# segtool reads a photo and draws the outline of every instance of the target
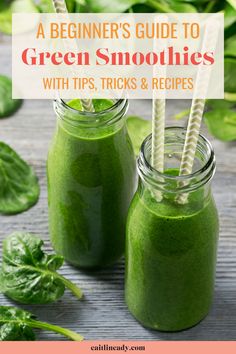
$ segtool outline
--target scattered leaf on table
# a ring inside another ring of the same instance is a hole
[[[20,106],[22,102],[22,100],[18,99],[12,99],[12,82],[10,78],[6,77],[7,76],[0,75],[0,119],[3,118],[7,117],[13,114]]]
[[[129,116],[127,119],[127,127],[133,146],[135,154],[138,155],[139,153],[140,148],[143,141],[146,137],[148,135],[151,133],[151,122],[136,116]]]
[[[42,250],[43,242],[39,237],[29,233],[15,232],[6,238],[3,242],[3,259],[1,273],[1,281],[0,288],[3,293],[12,299],[21,303],[28,304],[43,304],[55,302],[63,295],[66,287],[70,289],[77,298],[82,298],[82,291],[74,284],[56,272],[63,265],[64,257],[54,254],[47,254]]]
[[[0,141],[0,214],[14,214],[22,212],[28,209],[34,205],[38,201],[39,193],[39,187],[38,180],[33,170],[11,147],[4,143]]]
[[[46,330],[61,334],[67,337],[72,340],[77,341],[83,340],[82,336],[70,330],[54,325],[36,320],[36,316],[29,312],[15,307],[7,306],[0,306],[0,341],[35,341],[35,335],[32,328],[37,328]]]
[[[0,341],[35,341],[35,335],[32,328],[25,322],[35,318],[31,313],[15,307],[4,306],[0,306]]]

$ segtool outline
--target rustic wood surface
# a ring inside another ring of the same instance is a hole
[[[225,144],[210,137],[217,157],[217,171],[213,184],[213,189],[219,212],[221,226],[214,303],[209,315],[198,325],[191,329],[177,333],[162,333],[145,329],[130,315],[124,302],[124,288],[123,284],[124,272],[124,262],[122,261],[112,268],[94,272],[83,272],[66,264],[60,272],[81,287],[85,294],[85,299],[79,302],[67,291],[61,300],[54,304],[43,306],[22,306],[33,311],[39,319],[67,327],[80,333],[87,339],[152,340],[235,340],[236,336],[236,209],[236,143]],[[14,116],[0,121],[0,139],[9,144],[26,160],[33,165],[39,178],[41,189],[40,199],[37,205],[28,211],[15,216],[0,216],[0,240],[15,230],[25,230],[39,234],[45,241],[46,250],[52,251],[49,241],[47,211],[46,170],[45,167],[48,147],[55,125],[55,118],[51,101],[27,100]],[[6,74],[11,75],[11,38],[6,36],[0,36],[0,74]],[[133,101],[130,105],[129,114],[137,114],[150,119],[151,111],[151,103],[147,101]],[[182,125],[183,121],[174,121],[172,117],[174,113],[189,106],[189,101],[174,101],[168,102],[168,114],[169,124]],[[45,332],[38,332],[38,340],[66,340],[58,335]],[[2,295],[0,295],[0,305],[14,304]]]

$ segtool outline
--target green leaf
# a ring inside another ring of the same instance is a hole
[[[74,12],[77,13],[87,13],[91,12],[87,3],[86,0],[75,0],[75,8]]]
[[[33,331],[26,321],[35,318],[32,314],[26,311],[13,307],[4,306],[0,306],[0,341],[31,341],[35,340],[35,335]]]
[[[234,103],[232,102],[228,102],[227,100],[221,99],[209,99],[211,100],[207,100],[207,107],[211,108],[209,109],[222,110],[228,110],[234,107]]]
[[[197,11],[197,10],[193,5],[182,2],[174,2],[172,3],[171,4],[171,8],[175,11],[173,12],[182,13],[196,13]]]
[[[151,133],[151,122],[136,116],[129,116],[127,119],[127,127],[133,146],[136,156],[140,153],[139,152],[141,145],[143,141],[146,137],[148,135]]]
[[[35,335],[32,329],[37,328],[43,329],[64,335],[70,339],[75,341],[79,341],[84,340],[82,336],[74,332],[64,328],[43,322],[36,320],[33,314],[24,310],[15,307],[5,306],[0,306],[0,341],[35,341]]]
[[[5,214],[14,214],[22,212],[28,209],[34,205],[38,201],[39,193],[39,187],[38,180],[32,168],[23,160],[20,157],[11,147],[4,143],[0,141],[0,213]]]
[[[232,25],[236,20],[236,10],[231,6],[227,4],[226,5],[223,11],[224,13],[224,27],[226,28]]]
[[[37,7],[36,6],[33,1],[34,0],[15,0],[9,3],[8,3],[0,13],[0,32],[6,33],[7,34],[11,34],[12,30],[12,13],[37,13],[38,11]]]
[[[3,259],[1,275],[1,289],[3,293],[12,299],[21,303],[28,304],[42,304],[51,303],[58,300],[64,293],[66,287],[70,289],[78,298],[82,298],[82,293],[80,289],[56,272],[62,265],[64,261],[64,257],[57,255],[48,255],[42,251],[43,241],[38,237],[29,233],[15,232],[6,238],[3,243]]]
[[[22,102],[22,100],[16,99],[12,99],[12,83],[11,79],[5,76],[1,75],[0,76],[0,119],[3,118],[7,117],[11,115],[21,106]]]
[[[54,4],[53,6],[53,1],[51,0],[40,0],[38,4],[38,10],[39,8],[40,12],[45,13],[55,13]]]
[[[223,141],[231,141],[236,140],[236,112],[229,109],[216,109],[205,113],[205,122],[207,126],[210,133],[218,139],[222,140]]]
[[[236,103],[236,93],[231,93],[225,92],[224,96],[227,101]]]
[[[95,0],[86,0],[86,4],[87,4],[91,12],[112,13],[126,12],[129,8],[138,3],[144,3],[147,1],[145,0],[99,0],[93,1]]]
[[[224,85],[225,91],[231,93],[235,93],[236,91],[236,79],[235,81],[236,73],[236,58],[225,58],[224,65]]]
[[[148,4],[136,4],[132,6],[132,11],[135,13],[153,13],[153,9],[152,7],[147,5]]]
[[[224,55],[227,56],[235,56],[236,58],[236,34],[233,36],[228,38],[225,42],[225,48]]]
[[[66,6],[69,13],[70,13],[74,12],[75,8],[75,0],[66,0]]]
[[[40,12],[45,13],[55,13],[54,5],[53,4],[53,0],[40,0],[38,4],[38,9],[39,7]],[[75,1],[77,0],[65,0],[66,2],[67,11],[70,13],[74,12],[75,6]]]
[[[236,10],[236,0],[226,0],[232,7]]]

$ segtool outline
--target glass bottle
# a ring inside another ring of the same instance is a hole
[[[125,122],[125,115],[128,105],[128,100],[121,100],[115,101],[113,106],[105,110],[97,112],[89,112],[79,111],[70,107],[63,100],[59,99],[54,102],[54,107],[57,117],[57,125],[55,134],[49,151],[47,168],[48,176],[49,224],[52,244],[56,252],[64,256],[67,261],[79,267],[92,268],[110,265],[120,258],[124,251],[125,235],[125,225],[128,207],[134,192],[135,168],[135,157]]]
[[[198,142],[194,166],[192,175],[178,176],[178,169],[180,165],[186,131],[181,128],[170,127],[165,130],[165,170],[164,174],[158,172],[150,165],[151,155],[151,134],[143,143],[138,161],[139,185],[128,212],[126,247],[126,272],[125,291],[126,301],[130,311],[144,326],[161,331],[179,331],[195,325],[207,315],[213,298],[219,224],[217,211],[211,190],[211,180],[215,171],[215,156],[209,141],[201,135]]]

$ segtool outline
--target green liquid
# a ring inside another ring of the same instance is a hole
[[[125,225],[128,207],[133,194],[135,174],[135,158],[129,137],[124,122],[117,129],[110,127],[100,129],[99,127],[94,130],[85,129],[67,132],[62,125],[58,127],[48,157],[48,180],[49,214],[50,231],[52,243],[56,251],[64,256],[67,261],[75,265],[86,268],[110,265],[120,258],[124,251]],[[98,106],[103,109],[101,99]],[[103,100],[106,107],[107,107],[107,100]]]
[[[219,229],[217,211],[213,200],[210,195],[204,202],[203,189],[191,194],[187,205],[178,205],[171,197],[163,199],[160,203],[156,202],[150,191],[145,190],[142,196],[137,192],[131,204],[128,216],[126,250],[126,301],[131,312],[144,326],[163,331],[178,331],[193,326],[206,316],[211,305],[213,295],[218,235]]]

